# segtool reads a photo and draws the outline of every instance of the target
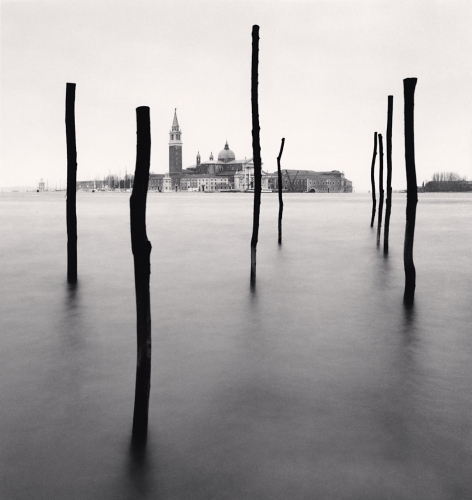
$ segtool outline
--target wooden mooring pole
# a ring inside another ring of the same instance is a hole
[[[382,134],[378,134],[379,144],[379,194],[380,192],[379,199],[378,224],[377,235],[377,245],[379,245],[380,241],[382,221],[383,205],[384,199],[383,176],[383,141]]]
[[[374,148],[372,161],[371,168],[371,176],[372,198],[372,211],[371,222],[370,227],[373,227],[376,211],[376,202],[375,179],[375,164],[377,153],[377,131],[374,134]]]
[[[251,241],[251,269],[250,280],[251,286],[254,286],[256,281],[256,254],[258,239],[261,197],[261,165],[260,142],[260,132],[258,102],[258,66],[259,44],[259,25],[254,25],[252,29],[252,59],[251,82],[252,125],[253,151],[254,175],[254,194],[253,217],[253,229]]]
[[[392,177],[392,131],[393,109],[393,96],[388,96],[388,106],[386,139],[387,161],[387,187],[385,220],[384,233],[384,246],[383,248],[384,254],[388,254],[389,240],[389,225],[391,212],[392,194],[392,189],[391,185]]]
[[[135,396],[132,437],[133,443],[145,443],[147,435],[151,368],[151,322],[150,299],[150,256],[152,247],[146,232],[146,204],[149,178],[151,145],[150,122],[150,108],[145,106],[136,108],[137,126],[137,148],[135,173],[133,189],[130,199],[130,218],[132,251],[134,259],[137,323],[137,358]]]
[[[76,83],[66,83],[66,106],[65,117],[66,133],[67,155],[67,180],[66,203],[66,220],[68,241],[67,242],[67,278],[69,283],[77,283],[77,227],[76,204],[76,191],[77,161],[76,142],[75,119],[75,97]]]
[[[416,284],[416,272],[413,260],[413,249],[417,201],[418,203],[414,143],[414,96],[417,78],[408,78],[403,80],[404,88],[404,117],[405,139],[405,158],[407,186],[406,225],[405,230],[404,253],[405,286],[404,295],[404,302],[407,306],[413,304]]]
[[[278,223],[278,244],[281,245],[282,241],[282,220],[283,210],[282,187],[283,189],[282,180],[281,166],[280,163],[284,146],[285,138],[282,138],[281,142],[281,146],[279,154],[277,158],[278,178],[278,198],[279,202]]]

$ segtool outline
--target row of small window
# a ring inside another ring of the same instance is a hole
[[[197,184],[197,182],[193,181],[193,182],[186,183],[182,183],[183,186],[197,186]],[[218,183],[218,182],[212,181],[211,180],[211,184],[213,184],[217,185]],[[228,182],[224,181],[220,181],[219,184],[225,184]],[[208,182],[210,181],[205,181],[206,184],[210,183]],[[199,185],[203,184],[203,182],[199,183],[198,184]]]
[[[336,181],[324,180],[323,179],[322,184],[336,184]],[[312,183],[317,185],[322,183],[319,181],[312,181],[314,182]],[[338,179],[337,184],[340,184],[340,182]]]
[[[332,181],[328,180],[324,181],[324,179],[321,183],[321,181],[315,181],[311,182],[315,185],[321,184],[336,184],[336,181]],[[297,180],[292,181],[296,184],[304,184],[307,182],[304,180],[300,180],[301,179]],[[340,182],[338,179],[337,184],[340,184]],[[286,180],[285,183],[287,185],[289,184]]]
[[[175,134],[171,134],[171,140],[174,140],[174,135],[175,135],[175,139],[178,140],[180,140],[180,134]]]

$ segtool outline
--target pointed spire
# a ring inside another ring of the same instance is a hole
[[[226,143],[224,148],[225,150],[229,150],[229,146],[227,141],[226,139]]]
[[[176,108],[175,107],[174,117],[172,126],[172,130],[179,130],[179,126],[176,112]]]

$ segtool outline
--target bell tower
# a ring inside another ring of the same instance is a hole
[[[175,182],[179,183],[179,179],[182,174],[182,142],[181,138],[182,132],[180,129],[175,108],[174,118],[171,129],[169,133],[169,174],[172,179],[176,179],[176,181],[173,180],[173,185]]]

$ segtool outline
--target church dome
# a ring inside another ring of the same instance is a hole
[[[235,155],[233,151],[229,149],[229,147],[227,141],[226,142],[225,146],[223,150],[219,152],[218,157],[218,161],[221,161],[227,163],[227,162],[235,160]]]

